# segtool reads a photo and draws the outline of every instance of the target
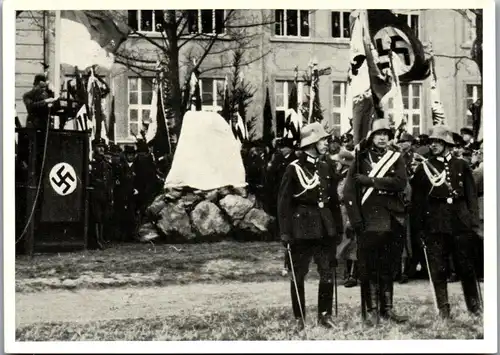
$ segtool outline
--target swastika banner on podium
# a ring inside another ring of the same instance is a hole
[[[77,222],[81,221],[83,214],[83,208],[82,175],[85,171],[84,162],[84,136],[80,136],[63,134],[54,134],[49,136],[43,180],[43,192],[41,204],[41,222]]]

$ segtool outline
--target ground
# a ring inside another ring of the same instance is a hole
[[[316,326],[317,274],[313,267],[306,286],[307,308],[307,333],[297,334],[293,332],[288,281],[281,274],[283,266],[283,251],[278,243],[238,243],[224,242],[199,245],[129,245],[114,247],[107,250],[37,256],[31,261],[23,256],[16,260],[16,339],[22,341],[75,340],[229,340],[331,339],[476,339],[484,337],[482,319],[472,317],[466,312],[459,283],[450,284],[450,290],[454,319],[446,324],[436,319],[428,281],[417,281],[404,285],[396,284],[395,303],[398,311],[410,315],[410,323],[403,325],[384,323],[376,328],[370,329],[362,326],[359,315],[359,288],[338,288],[338,312],[335,329],[327,331]]]

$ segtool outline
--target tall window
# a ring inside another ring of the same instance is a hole
[[[350,23],[349,19],[350,15],[350,11],[331,11],[331,22],[332,38],[341,38],[350,39]]]
[[[309,37],[310,15],[308,10],[283,10],[275,10],[275,36],[301,37]]]
[[[420,22],[419,18],[419,14],[413,13],[396,13],[396,15],[400,18],[404,19],[409,27],[413,30],[414,33],[417,38],[419,37],[419,26]]]
[[[285,111],[293,105],[289,100],[290,94],[292,91],[294,83],[293,81],[275,81],[275,104],[276,124],[278,136],[282,136],[284,131],[285,115]],[[298,104],[298,108],[299,112],[300,112],[305,93],[304,82],[298,81],[297,84],[297,102],[294,104]]]
[[[200,33],[207,34],[223,34],[225,31],[224,25],[225,17],[225,10],[210,10],[187,10],[187,26],[189,34],[196,34]]]
[[[162,25],[164,17],[164,10],[128,10],[128,23],[131,28],[136,31],[145,32],[162,32]]]
[[[148,121],[150,116],[153,87],[153,78],[144,78],[132,77],[128,79],[128,129],[130,136],[139,135],[140,130],[144,121]]]
[[[222,110],[223,96],[224,80],[220,79],[210,79],[204,78],[200,80],[200,90],[202,98],[202,110],[204,111],[217,112]]]
[[[336,136],[340,136],[340,135],[348,130],[350,126],[349,121],[347,115],[345,104],[346,96],[346,82],[333,81],[333,89],[332,122],[332,126],[333,132]]]
[[[403,103],[403,113],[407,119],[407,131],[413,135],[417,136],[421,133],[422,111],[421,88],[421,84],[401,84],[402,95]],[[392,98],[389,102],[389,106],[390,110],[393,110],[393,103]],[[391,115],[391,111],[389,110],[389,115]]]
[[[468,109],[471,104],[476,102],[481,96],[481,85],[471,84],[467,84],[466,87],[466,103],[465,101],[466,107],[466,125],[471,127],[473,123],[473,119],[472,112]]]

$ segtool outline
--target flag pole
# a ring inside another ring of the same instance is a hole
[[[53,81],[54,85],[54,92],[57,98],[60,94],[61,85],[60,87],[61,80],[61,65],[60,61],[61,55],[61,10],[56,10],[55,13],[55,54],[54,77]]]

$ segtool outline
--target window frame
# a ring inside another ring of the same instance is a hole
[[[289,98],[288,83],[293,83],[295,80],[276,79],[274,89],[275,111],[285,111],[289,109],[289,101],[288,103]],[[303,98],[305,85],[305,81],[297,81],[297,97],[299,101],[298,106],[299,113],[301,113],[301,109],[303,105],[303,99],[301,102],[298,98]],[[277,106],[276,101],[277,103],[277,89],[279,83],[283,83],[283,106]]]
[[[227,9],[193,9],[190,11],[197,11],[196,17],[198,32],[189,32],[189,23],[187,24],[186,35],[189,36],[203,35],[208,36],[222,36],[227,35],[226,21],[227,13]],[[210,33],[202,32],[202,20],[201,11],[204,10],[212,10],[212,32]],[[216,11],[220,11],[218,10],[223,11],[223,27],[221,33],[215,33],[216,25]],[[185,21],[189,21],[188,19]]]
[[[423,113],[424,115],[423,106],[423,84],[420,82],[414,82],[410,83],[402,83],[401,86],[408,86],[408,108],[404,107],[404,98],[403,101],[403,114],[406,118],[407,121],[406,126],[407,131],[411,134],[415,136],[421,134],[423,130]],[[413,105],[413,99],[418,97],[414,95],[414,91],[415,87],[418,88],[419,108],[411,108]],[[414,113],[419,115],[419,121],[418,125],[413,125],[413,117]],[[389,109],[388,113],[392,113],[394,108],[393,103],[389,105],[390,109]],[[415,128],[418,128],[418,134],[413,133]]]
[[[465,115],[464,114],[465,120],[464,125],[467,126],[472,126],[473,121],[472,120],[472,112],[469,110],[467,102],[470,97],[474,100],[473,102],[478,101],[476,100],[480,98],[479,95],[481,84],[479,83],[465,83],[465,93],[464,97]],[[468,88],[470,85],[473,89],[473,95],[472,97],[468,96]],[[475,100],[474,99],[475,96]]]
[[[399,15],[403,15],[407,16],[407,20],[406,22],[409,28],[413,30],[412,27],[412,20],[411,22],[412,17],[416,17],[417,19],[417,31],[416,38],[420,40],[421,34],[421,29],[422,25],[421,20],[421,13],[420,11],[408,10],[393,10],[394,14]]]
[[[142,103],[142,84],[143,80],[151,80],[151,92],[153,95],[154,87],[154,77],[147,77],[129,76],[127,79],[127,139],[129,140],[135,137],[131,134],[131,124],[137,124],[137,136],[143,128],[144,123],[142,114],[143,110],[149,110],[151,114],[151,102],[146,104]],[[131,91],[130,88],[132,79],[138,79],[138,84],[137,88],[138,104],[130,104],[130,95]],[[137,122],[131,122],[131,110],[137,110]]]
[[[276,26],[273,32],[274,37],[281,38],[293,38],[291,39],[300,38],[307,39],[311,38],[311,14],[310,10],[304,9],[274,9],[274,27],[278,21],[276,17],[276,11],[280,10],[283,11],[283,23],[282,34],[276,34]],[[297,10],[297,35],[291,35],[285,34],[287,27],[286,25],[287,21],[287,10]],[[301,25],[300,21],[301,15],[301,11],[307,11],[307,15],[309,34],[306,36],[301,35]]]
[[[352,11],[353,10],[331,10],[330,13],[330,36],[333,40],[348,41],[350,40],[350,35],[349,37],[345,37],[343,36],[344,32],[344,13],[345,13],[349,12],[349,16]],[[341,37],[334,37],[333,34],[333,28],[332,24],[333,20],[333,13],[335,12],[340,14],[340,19]],[[350,25],[348,22],[347,26],[349,27],[349,34],[350,32]]]
[[[137,29],[133,31],[135,31],[142,34],[155,35],[159,35],[164,31],[156,30],[156,25],[157,25],[155,17],[156,15],[156,11],[165,11],[163,10],[134,10],[137,11]],[[152,31],[142,30],[141,27],[142,11],[152,11],[152,26],[153,30]],[[127,10],[130,11],[132,10]]]
[[[214,78],[199,78],[200,95],[202,102],[202,111],[207,112],[218,112],[222,111],[223,107],[223,100],[224,100],[223,96],[220,96],[220,102],[218,102],[219,96],[218,85],[220,82],[223,89],[225,79],[216,77]],[[203,82],[208,80],[212,82],[212,105],[203,105]]]
[[[344,132],[348,131],[350,129],[349,118],[349,114],[346,110],[347,86],[347,81],[337,80],[333,80],[331,88],[331,98],[332,102],[331,111],[331,128],[339,128],[339,136]],[[341,107],[335,107],[333,98],[334,98],[334,84],[340,84],[340,95]],[[334,124],[334,113],[340,113],[340,124]]]

